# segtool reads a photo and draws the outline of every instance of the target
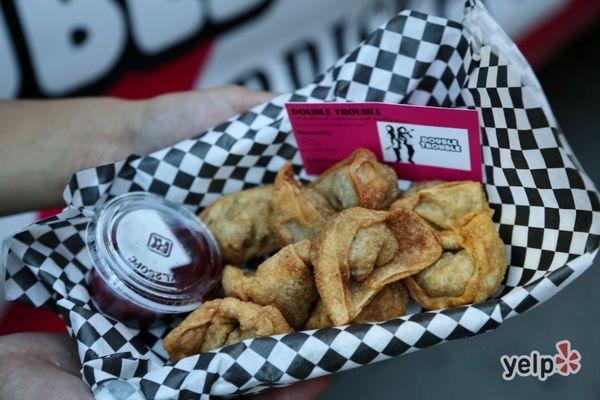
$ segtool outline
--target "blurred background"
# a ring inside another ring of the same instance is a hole
[[[97,0],[93,2],[48,0],[1,0],[0,5],[0,98],[53,98],[100,95],[142,100],[163,93],[235,83],[266,90],[287,91],[305,84],[357,44],[361,38],[402,9],[411,8],[460,20],[465,0],[250,0],[244,1],[222,0]],[[507,321],[496,331],[473,338],[445,344],[396,359],[336,375],[321,399],[346,398],[448,398],[450,393],[467,398],[483,396],[493,398],[542,396],[552,399],[600,397],[600,381],[594,379],[600,367],[600,345],[596,339],[600,331],[597,307],[600,297],[595,284],[600,281],[600,267],[598,259],[589,271],[552,299],[523,316]],[[600,45],[599,0],[491,0],[484,2],[534,66],[557,117],[578,159],[597,186],[600,182],[599,133],[600,75]],[[567,338],[582,355],[582,371],[575,376],[551,377],[545,383],[532,378],[517,378],[510,382],[502,381],[501,354],[554,353],[554,343]],[[51,313],[20,305],[4,305],[0,299],[0,335],[14,332],[35,331],[65,332],[64,323]],[[0,219],[0,239],[42,217],[51,215],[57,210],[36,210]]]

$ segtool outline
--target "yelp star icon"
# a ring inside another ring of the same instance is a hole
[[[562,340],[557,343],[556,346],[558,353],[554,357],[555,364],[556,368],[556,372],[564,376],[577,373],[581,368],[581,354],[577,350],[571,349],[571,344],[569,340]]]

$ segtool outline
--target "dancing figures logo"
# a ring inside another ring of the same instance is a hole
[[[407,156],[406,160],[414,165],[413,156],[415,152],[413,142],[413,136],[405,126],[401,126],[395,127],[390,124],[385,125],[385,130],[388,135],[391,144],[384,150],[390,150],[394,152],[396,162],[401,162],[403,161],[402,157],[403,149],[405,149]],[[410,130],[414,132],[414,129]]]
[[[528,355],[504,355],[500,358],[501,364],[504,370],[502,376],[504,380],[513,380],[517,374],[522,377],[533,376],[542,381],[555,374],[559,374],[563,376],[567,376],[578,373],[581,368],[581,354],[576,350],[572,348],[569,340],[563,340],[556,343],[556,349],[558,353],[554,355],[542,355],[539,351],[535,350]]]

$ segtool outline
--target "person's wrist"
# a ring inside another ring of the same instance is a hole
[[[84,126],[81,132],[63,138],[64,142],[61,146],[64,151],[65,160],[61,163],[64,170],[64,175],[68,177],[73,173],[81,169],[116,161],[123,159],[134,151],[133,141],[139,126],[142,110],[142,102],[117,99],[111,99],[103,98],[92,105],[96,110],[89,123],[88,128]]]
[[[127,133],[128,143],[130,147],[131,153],[142,154],[148,153],[156,149],[156,139],[155,137],[162,128],[163,123],[160,119],[161,111],[164,106],[162,103],[163,96],[158,96],[153,98],[133,102],[129,104],[131,116],[128,119]],[[175,126],[170,128],[174,130]],[[167,131],[162,134],[168,134]]]
[[[143,134],[145,128],[144,123],[149,107],[148,105],[151,99],[147,100],[118,100],[121,102],[120,111],[123,115],[122,122],[119,135],[122,143],[122,147],[126,152],[125,156],[134,153],[140,152],[140,142],[142,142]]]

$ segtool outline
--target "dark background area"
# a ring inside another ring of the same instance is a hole
[[[445,399],[453,398],[522,399],[542,398],[547,399],[600,399],[600,289],[600,256],[586,272],[558,294],[538,307],[518,317],[508,320],[495,331],[467,339],[446,343],[395,359],[337,374],[329,388],[318,398],[323,400],[344,398]],[[596,186],[600,187],[600,24],[561,51],[549,62],[536,70],[558,121],[581,164]],[[517,377],[511,381],[502,380],[501,354],[513,355],[530,354],[533,349],[543,354],[556,354],[555,343],[567,338],[582,355],[582,367],[578,374],[565,377],[555,375],[542,382],[533,377]]]

